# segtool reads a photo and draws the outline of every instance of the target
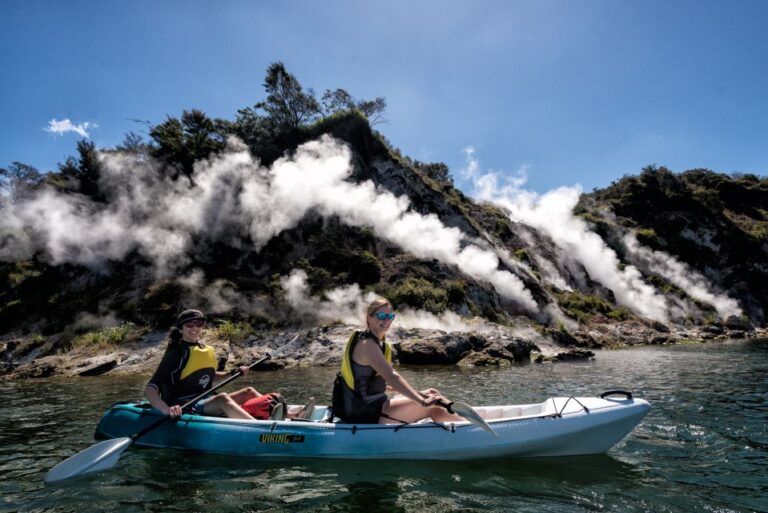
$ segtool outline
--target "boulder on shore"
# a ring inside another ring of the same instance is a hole
[[[115,368],[120,363],[120,359],[119,355],[113,354],[101,357],[91,358],[80,364],[78,369],[75,371],[77,375],[85,377],[86,376],[95,376],[103,374]]]

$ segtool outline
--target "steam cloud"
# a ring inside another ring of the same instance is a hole
[[[501,185],[498,173],[491,172],[482,174],[473,148],[466,148],[468,162],[465,175],[473,182],[476,196],[480,199],[493,202],[503,206],[509,210],[513,219],[537,228],[548,234],[568,254],[573,255],[580,261],[591,277],[613,291],[618,302],[644,316],[667,322],[669,309],[665,298],[643,281],[639,270],[632,265],[620,269],[618,256],[598,235],[590,230],[586,222],[572,215],[572,211],[581,193],[580,187],[562,187],[541,195],[520,189],[526,180],[524,172]]]
[[[671,256],[659,251],[652,250],[641,245],[634,234],[624,235],[623,241],[631,260],[666,279],[670,282],[684,290],[690,296],[713,306],[718,313],[720,317],[724,319],[732,315],[739,316],[743,313],[737,301],[723,294],[718,294],[712,290],[705,277],[691,269],[688,265]]]
[[[152,161],[121,153],[102,153],[100,187],[109,201],[97,204],[84,197],[45,189],[29,200],[2,205],[4,221],[0,228],[0,260],[15,261],[28,258],[42,249],[53,264],[72,263],[99,268],[111,261],[119,261],[132,251],[137,251],[152,261],[159,276],[168,275],[189,261],[193,238],[225,241],[236,247],[247,233],[258,249],[279,233],[295,226],[311,208],[325,216],[337,215],[344,223],[354,226],[372,226],[378,235],[420,258],[434,258],[457,267],[468,276],[491,282],[501,295],[534,312],[537,305],[519,277],[499,269],[499,259],[495,254],[468,243],[460,229],[445,227],[435,215],[422,215],[409,210],[409,199],[378,190],[371,181],[356,184],[346,181],[351,172],[350,152],[345,146],[325,136],[299,147],[293,157],[278,159],[269,170],[254,162],[247,148],[236,139],[230,139],[224,153],[196,163],[191,180],[184,178],[174,181],[166,178]]]
[[[288,276],[281,278],[281,284],[285,292],[288,303],[296,310],[322,320],[338,320],[347,324],[353,324],[360,325],[365,318],[366,310],[369,303],[378,297],[375,293],[369,292],[363,294],[357,284],[337,288],[325,293],[323,299],[318,299],[310,296],[307,284],[307,274],[302,270],[295,270]],[[447,311],[438,316],[426,311],[405,309],[398,310],[396,325],[406,328],[438,329],[451,332],[465,332],[478,329],[461,319],[457,314]]]
[[[481,173],[479,163],[475,157],[473,148],[466,148],[467,164],[464,176],[472,181],[477,198],[497,203],[509,209],[512,218],[544,231],[568,254],[575,255],[591,277],[613,291],[618,302],[642,315],[665,322],[670,315],[680,315],[680,306],[669,302],[642,279],[640,271],[633,264],[620,269],[618,256],[598,235],[590,230],[586,222],[576,217],[572,213],[581,193],[580,187],[560,187],[541,196],[521,188],[526,180],[526,168],[522,169],[513,177],[501,185],[498,173]],[[629,258],[635,265],[662,276],[685,291],[690,296],[713,306],[723,319],[731,315],[741,315],[742,311],[737,302],[731,298],[713,291],[706,279],[675,258],[662,252],[643,247],[633,234],[627,234],[623,240]]]

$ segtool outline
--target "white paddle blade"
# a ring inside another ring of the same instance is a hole
[[[479,413],[466,403],[460,402],[455,402],[451,405],[451,409],[458,415],[464,418],[468,421],[476,425],[498,437],[500,437],[493,428],[481,417]]]
[[[133,440],[127,437],[108,440],[96,444],[63,461],[51,469],[44,478],[44,483],[52,483],[80,475],[104,470],[113,467],[117,462],[122,452],[132,444]]]

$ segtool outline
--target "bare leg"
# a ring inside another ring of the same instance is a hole
[[[430,418],[436,422],[459,422],[464,420],[460,417],[451,413],[439,406],[432,406],[424,407],[408,398],[403,396],[398,396],[387,401],[382,409],[382,413],[400,421],[408,423],[416,422],[425,418]],[[389,419],[385,417],[381,417],[379,423],[394,423],[398,421]]]
[[[255,420],[252,416],[240,407],[238,403],[225,393],[217,394],[203,404],[203,414],[215,416],[222,414],[229,418],[244,419]]]
[[[254,398],[262,396],[262,394],[252,387],[247,387],[227,394],[239,405],[241,405],[247,401]]]

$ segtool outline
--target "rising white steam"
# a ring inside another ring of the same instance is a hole
[[[586,222],[576,217],[571,213],[581,194],[580,187],[560,187],[541,196],[533,192],[521,190],[521,177],[500,184],[499,173],[481,173],[473,148],[466,148],[468,162],[466,175],[474,183],[474,194],[480,199],[496,203],[510,210],[512,219],[537,228],[548,234],[564,251],[578,259],[592,278],[612,290],[618,302],[644,316],[663,321],[668,320],[668,306],[664,297],[656,293],[654,289],[643,281],[641,274],[635,266],[620,267],[620,262],[615,252],[595,233],[590,230]]]
[[[721,318],[725,319],[732,315],[739,316],[743,313],[737,301],[725,295],[714,292],[704,276],[692,269],[687,265],[668,254],[650,249],[641,245],[633,233],[625,235],[623,239],[629,258],[639,266],[645,267],[650,271],[656,273],[682,289],[690,296],[713,306]]]
[[[447,227],[434,215],[423,215],[409,210],[409,200],[378,189],[372,182],[353,183],[346,181],[352,171],[350,149],[326,136],[300,146],[292,157],[280,158],[268,169],[254,162],[247,148],[239,141],[231,139],[224,153],[196,163],[190,180],[183,178],[173,181],[163,175],[152,161],[125,154],[100,153],[101,170],[100,187],[109,201],[97,204],[84,197],[45,189],[31,200],[7,206],[0,230],[0,260],[17,261],[42,250],[53,264],[74,263],[97,268],[110,261],[119,261],[134,250],[152,261],[158,275],[168,275],[189,260],[193,240],[223,241],[235,246],[248,234],[258,250],[281,231],[294,227],[312,209],[325,216],[337,215],[344,223],[354,226],[371,226],[378,235],[420,258],[433,258],[457,267],[470,277],[491,282],[501,295],[530,311],[536,311],[536,303],[519,278],[510,272],[500,270],[498,256],[467,241],[460,229]]]
[[[519,278],[510,272],[499,270],[499,259],[494,253],[466,243],[463,233],[457,228],[446,227],[435,214],[423,215],[409,210],[410,203],[406,196],[397,197],[386,191],[378,191],[373,182],[352,183],[345,180],[351,173],[349,149],[324,136],[321,140],[303,144],[292,159],[280,159],[272,168],[268,181],[250,182],[243,192],[243,201],[248,211],[255,214],[251,224],[251,236],[255,241],[264,243],[277,233],[296,224],[308,209],[315,209],[324,216],[336,215],[347,224],[355,226],[372,226],[378,235],[420,258],[433,258],[456,266],[464,273],[477,279],[491,282],[502,296],[515,301],[528,310],[535,311],[536,303]]]
[[[184,289],[183,299],[184,305],[193,306],[211,314],[225,314],[235,309],[241,313],[274,315],[270,312],[272,308],[266,299],[246,295],[239,292],[233,283],[220,279],[208,282],[203,271],[199,269],[194,269],[188,273],[179,276],[173,279]]]
[[[363,294],[357,284],[337,288],[325,293],[322,299],[310,296],[307,281],[307,274],[302,270],[293,270],[290,275],[281,278],[281,284],[286,296],[287,302],[298,312],[318,320],[337,321],[353,325],[363,325],[368,304],[378,297],[375,293],[369,292]],[[478,329],[461,319],[457,314],[447,311],[438,316],[429,312],[418,310],[398,309],[395,325],[405,328],[437,329],[450,332],[466,332]]]

